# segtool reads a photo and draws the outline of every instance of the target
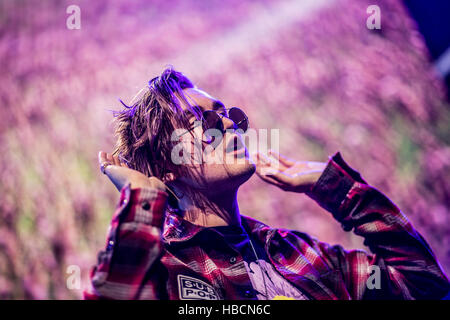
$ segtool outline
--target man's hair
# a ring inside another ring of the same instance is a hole
[[[154,176],[165,182],[166,173],[171,173],[176,177],[188,177],[199,182],[205,182],[203,175],[203,166],[200,167],[200,171],[190,171],[187,166],[174,164],[171,159],[173,147],[180,141],[172,141],[172,135],[175,129],[187,129],[191,128],[190,118],[180,105],[181,101],[197,120],[201,120],[201,111],[189,102],[182,90],[188,88],[195,88],[193,84],[186,76],[169,66],[163,70],[162,74],[150,80],[140,97],[130,106],[120,101],[124,107],[121,111],[114,111],[116,144],[113,154],[130,167],[148,176]],[[207,205],[197,191],[189,188],[183,190],[200,210],[205,210]],[[168,211],[180,214],[183,210],[176,199],[169,194]],[[196,213],[189,213],[192,219],[196,219]],[[217,215],[222,216],[218,210],[211,208]],[[192,138],[194,133],[190,132]]]
[[[130,107],[121,101],[125,109],[115,112],[115,135],[117,140],[113,155],[117,156],[131,168],[141,172],[148,176],[154,176],[162,180],[167,173],[171,172],[178,176],[183,175],[183,166],[177,166],[173,164],[170,157],[175,142],[171,142],[171,135],[176,128],[188,128],[189,122],[180,105],[180,99],[190,106],[181,90],[188,88],[194,88],[193,84],[186,76],[169,66],[163,70],[162,74],[150,80],[143,94]],[[190,110],[195,114],[196,110]]]

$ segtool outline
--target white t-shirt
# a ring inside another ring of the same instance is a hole
[[[264,249],[258,242],[254,240],[250,243],[250,238],[243,228],[235,226],[221,226],[213,228],[226,238],[228,244],[232,246],[241,253],[246,268],[253,287],[259,300],[270,300],[275,298],[282,299],[289,298],[299,300],[309,300],[308,297],[283,277],[281,275],[270,262]]]

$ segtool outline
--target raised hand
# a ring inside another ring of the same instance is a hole
[[[268,157],[258,152],[256,155],[256,173],[261,179],[270,184],[277,186],[283,190],[292,192],[303,193],[311,191],[312,187],[316,183],[326,166],[326,163],[309,161],[295,161],[285,157],[278,153],[271,151],[269,151]]]
[[[129,168],[125,163],[121,162],[117,156],[113,156],[110,154],[103,151],[100,151],[98,155],[98,159],[101,171],[106,174],[111,181],[116,187],[120,191],[124,185],[131,183],[131,188],[138,188],[147,187],[156,188],[161,190],[166,191],[166,185],[162,181],[155,177],[148,177],[142,173],[136,170]]]

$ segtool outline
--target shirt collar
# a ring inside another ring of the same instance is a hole
[[[185,242],[193,238],[202,231],[210,228],[193,224],[176,214],[168,212],[165,221],[163,228],[163,240],[168,244]],[[241,215],[241,223],[244,229],[249,233],[264,241],[268,232],[271,228],[263,223],[249,217]]]

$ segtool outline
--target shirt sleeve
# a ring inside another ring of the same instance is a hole
[[[333,214],[334,218],[341,223],[345,231],[354,230],[355,234],[364,237],[364,244],[369,247],[372,255],[362,250],[345,250],[340,246],[333,246],[316,241],[314,245],[324,259],[340,271],[352,298],[359,299],[381,298],[386,299],[439,299],[446,295],[450,289],[449,282],[431,249],[424,239],[413,227],[406,217],[388,198],[375,188],[367,184],[358,172],[349,167],[338,151],[329,161],[323,173],[309,194],[318,204]],[[376,269],[380,270],[381,279],[378,284],[379,288],[373,288],[377,283],[368,278],[377,274]]]
[[[110,225],[105,249],[99,252],[97,265],[91,270],[91,281],[92,287],[84,293],[84,299],[157,299],[157,283],[151,283],[156,281],[157,277],[147,276],[150,270],[159,259],[163,249],[161,236],[168,196],[166,192],[151,188],[140,188],[132,189],[129,183],[121,191],[120,200],[117,206]],[[145,282],[145,293],[143,290]]]

